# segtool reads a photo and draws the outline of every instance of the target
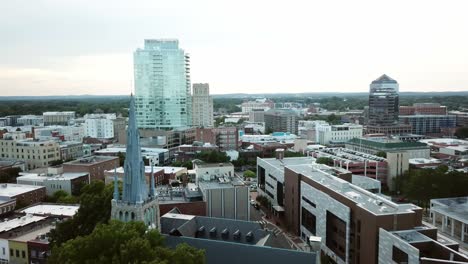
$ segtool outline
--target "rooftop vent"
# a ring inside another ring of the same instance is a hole
[[[229,237],[229,230],[226,228],[222,231],[221,236],[223,239],[228,239]]]
[[[239,241],[241,237],[241,233],[240,230],[236,230],[233,234],[233,238],[238,241]]]
[[[175,228],[174,228],[170,230],[169,235],[174,236],[180,236],[180,235],[179,231]]]
[[[210,237],[216,237],[216,231],[217,233],[216,227],[214,227],[208,232],[210,233]]]
[[[246,241],[249,242],[253,242],[254,236],[252,232],[253,231],[249,231],[246,235]]]
[[[202,226],[198,228],[197,232],[197,236],[202,235],[203,235],[205,231],[205,227],[203,226]]]

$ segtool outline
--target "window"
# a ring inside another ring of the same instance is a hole
[[[10,256],[13,257],[14,255],[14,250],[12,249],[10,249]]]
[[[26,258],[26,255],[24,249],[22,252],[22,258]]]
[[[31,257],[35,258],[37,255],[36,250],[32,249],[31,249]]]
[[[20,256],[19,251],[20,250],[16,250],[16,257],[19,257]]]
[[[2,254],[5,255],[6,254],[5,251],[5,247],[2,247]]]
[[[315,208],[316,208],[316,204],[311,201],[307,198],[303,196],[302,199],[304,201],[311,206]]]
[[[404,252],[398,248],[394,246],[393,245],[392,256],[392,260],[396,263],[408,263],[408,254]]]
[[[301,212],[302,210],[301,222],[302,226],[303,226],[310,232],[314,235],[316,235],[316,217],[315,215],[311,213],[303,207],[302,208]]]

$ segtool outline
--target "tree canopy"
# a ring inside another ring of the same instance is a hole
[[[99,224],[90,235],[76,237],[66,242],[59,247],[53,247],[51,256],[48,260],[48,263],[55,264],[70,263],[136,263],[159,264],[167,264],[171,263],[178,264],[198,264],[204,263],[204,251],[191,247],[186,244],[180,244],[174,249],[170,249],[164,246],[164,238],[155,230],[148,230],[143,222],[133,222],[125,223],[113,220],[108,224]]]
[[[329,165],[333,165],[333,159],[328,157],[320,157],[316,159],[316,163],[321,164]]]
[[[254,178],[256,177],[256,173],[250,170],[246,170],[243,174],[244,178]]]
[[[230,158],[225,152],[221,152],[214,150],[212,151],[200,151],[202,152],[196,154],[195,157],[196,158],[208,163],[216,163],[229,162]]]
[[[420,206],[427,208],[429,203],[430,199],[441,198],[467,196],[468,194],[468,173],[453,171],[448,172],[448,166],[441,166],[436,169],[413,169],[407,172],[403,175],[396,178],[395,185],[397,191]]]
[[[113,188],[112,184],[106,185],[101,181],[93,181],[91,184],[87,185],[82,188],[82,193],[79,199],[80,201],[80,208],[74,217],[58,224],[55,229],[51,230],[50,239],[52,246],[60,246],[65,242],[78,236],[84,236],[90,234],[99,223],[107,223],[110,217],[111,209],[111,201],[113,194]]]

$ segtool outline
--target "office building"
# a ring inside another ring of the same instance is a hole
[[[26,162],[28,169],[46,167],[53,161],[60,159],[60,153],[59,144],[52,140],[34,140],[26,137],[25,133],[19,132],[9,133],[4,134],[3,139],[0,139],[0,157],[10,159]]]
[[[393,154],[398,154],[407,153],[409,159],[418,158],[430,158],[430,149],[428,145],[424,143],[420,142],[403,142],[397,138],[377,137],[364,137],[360,138],[356,138],[352,139],[345,144],[345,148],[356,151],[374,155],[380,152],[385,152],[387,156],[387,160]]]
[[[134,53],[134,70],[136,111],[138,128],[153,129],[170,129],[191,126],[192,122],[191,117],[192,106],[190,78],[190,61],[189,56],[184,50],[180,49],[178,40],[172,39],[146,39],[144,45],[144,49],[137,49]]]
[[[305,165],[287,165],[284,170],[285,214],[290,231],[299,236],[305,241],[312,237],[321,237],[322,245],[322,253],[326,255],[336,263],[378,263],[378,254],[379,228],[392,231],[408,229],[422,225],[422,209],[412,204],[396,204],[379,195],[370,192],[353,184],[343,175],[337,174],[327,166],[318,164],[309,164]]]
[[[59,143],[60,147],[60,159],[64,161],[69,161],[75,159],[80,158],[84,156],[83,143],[74,141],[65,141]]]
[[[434,115],[400,115],[399,118],[401,124],[410,125],[412,129],[411,133],[419,135],[438,136],[453,136],[456,128],[456,115]]]
[[[34,128],[34,138],[41,140],[48,140],[52,139],[58,141],[69,141],[82,142],[85,135],[85,130],[84,126],[78,125],[74,125],[72,126],[56,126],[40,127]]]
[[[209,83],[197,83],[193,84],[192,105],[192,125],[196,127],[213,127],[213,99],[210,95],[209,88]]]
[[[262,109],[254,109],[249,112],[249,121],[252,122],[264,122],[264,117],[265,111]]]
[[[388,135],[397,135],[410,133],[411,127],[408,125],[403,125],[399,124],[399,86],[397,82],[385,74],[370,83],[369,102],[369,107],[367,111],[368,120],[367,121],[366,133],[371,134],[382,133]]]
[[[289,132],[293,134],[297,134],[298,122],[298,118],[297,114],[293,110],[289,109],[271,109],[266,111],[264,115],[265,123],[265,129],[267,133],[276,132]]]
[[[316,133],[315,142],[322,145],[329,144],[342,144],[353,138],[358,138],[362,137],[363,133],[363,126],[357,124],[347,123],[340,125],[320,124],[316,125],[315,129]]]
[[[114,219],[125,222],[134,221],[143,221],[147,227],[160,230],[159,211],[159,206],[155,188],[155,181],[153,176],[147,185],[145,174],[145,167],[141,153],[140,144],[140,137],[137,126],[135,101],[133,96],[130,97],[129,122],[127,132],[127,141],[126,156],[124,164],[124,169],[123,188],[122,195],[120,195],[118,184],[117,175],[114,175],[114,189],[113,198],[111,202],[111,219]]]
[[[231,150],[237,150],[239,142],[239,133],[237,127],[219,127],[215,128],[196,128],[196,135],[195,140],[201,142],[213,144],[218,146],[220,151]]]
[[[44,126],[57,125],[61,125],[65,126],[69,125],[71,120],[75,118],[75,112],[73,111],[67,111],[63,112],[44,112],[43,115]]]

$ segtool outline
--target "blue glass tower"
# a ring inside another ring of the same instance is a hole
[[[129,114],[129,119],[127,131],[127,138],[126,157],[124,165],[123,192],[121,199],[118,190],[118,180],[116,174],[114,178],[114,193],[112,203],[112,211],[111,213],[112,219],[115,219],[126,222],[131,221],[142,221],[152,228],[159,228],[159,207],[154,185],[154,176],[152,172],[149,188],[146,182],[145,171],[145,167],[141,153],[139,133],[138,131],[135,112],[135,101],[133,96],[131,96]]]

